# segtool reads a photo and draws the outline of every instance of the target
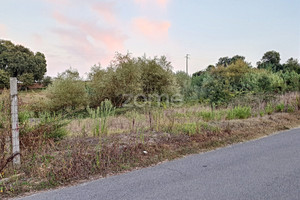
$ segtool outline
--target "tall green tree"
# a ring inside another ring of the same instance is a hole
[[[230,65],[235,63],[236,61],[241,60],[245,62],[245,58],[244,56],[236,55],[230,58],[231,57],[221,57],[216,65],[217,66],[222,66],[226,67]],[[246,64],[250,65],[249,63]]]
[[[281,58],[280,57],[280,53],[273,50],[274,51],[269,51],[264,54],[261,60],[257,63],[257,67],[260,69],[264,69],[271,70],[275,72],[282,70],[282,65],[280,63]]]
[[[46,68],[47,66],[46,62],[45,55],[39,52],[35,53],[34,53],[29,49],[21,45],[16,45],[9,41],[4,40],[0,40],[0,69],[1,69],[9,73],[10,76],[14,77],[18,77],[25,73],[29,73],[33,74],[34,80],[37,81],[41,81],[43,78],[47,70]]]
[[[293,58],[290,58],[290,60],[289,58],[285,64],[284,63],[282,67],[284,72],[289,72],[294,71],[299,74],[300,74],[300,64],[298,60]]]
[[[181,95],[187,99],[193,96],[193,93],[194,91],[192,87],[192,79],[186,72],[180,71],[175,74],[177,84],[179,87]]]

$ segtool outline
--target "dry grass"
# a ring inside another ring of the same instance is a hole
[[[71,134],[63,140],[55,142],[51,139],[46,139],[38,133],[44,130],[36,130],[22,139],[22,167],[19,173],[23,174],[4,183],[0,183],[0,197],[4,198],[39,190],[72,184],[82,180],[87,180],[93,177],[104,177],[111,174],[115,174],[138,168],[145,167],[165,161],[181,157],[188,154],[201,152],[239,142],[264,136],[279,131],[299,126],[300,122],[299,102],[298,96],[289,94],[278,98],[277,102],[283,102],[294,107],[294,112],[275,113],[261,117],[254,113],[251,118],[242,120],[226,120],[227,109],[215,111],[220,117],[214,117],[210,120],[202,117],[211,112],[208,107],[196,106],[172,109],[155,110],[145,113],[129,112],[121,116],[111,116],[108,120],[109,134],[92,137],[92,131],[94,124],[94,119],[75,119],[67,127]],[[263,111],[267,105],[264,101],[260,107]],[[12,175],[10,170],[3,175],[8,176]]]

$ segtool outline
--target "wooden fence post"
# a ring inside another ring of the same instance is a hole
[[[21,163],[20,154],[17,153],[20,153],[19,133],[18,111],[18,103],[17,82],[17,78],[10,78],[10,88],[11,106],[11,111],[12,129],[12,152],[14,156],[14,154],[18,154],[18,155],[14,157],[13,161],[14,167],[18,167]]]

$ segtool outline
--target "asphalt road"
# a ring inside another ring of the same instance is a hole
[[[296,129],[265,138],[231,146],[202,154],[194,155],[181,159],[161,164],[157,166],[135,171],[125,174],[90,182],[76,186],[33,195],[22,199],[27,200],[104,200],[141,200],[146,199],[169,200],[175,199],[182,200],[241,200],[245,199],[270,200],[300,200],[300,129]]]

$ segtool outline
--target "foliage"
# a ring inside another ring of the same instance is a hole
[[[129,54],[125,55],[117,54],[116,55],[110,66],[106,69],[102,69],[98,66],[93,67],[89,76],[91,80],[88,90],[90,98],[90,104],[92,107],[96,107],[100,105],[103,100],[108,99],[112,102],[114,106],[121,107],[126,102],[132,100],[137,96],[149,98],[152,94],[165,95],[177,94],[178,90],[175,77],[171,69],[171,66],[165,57],[150,59],[152,58],[132,58]]]
[[[53,82],[51,77],[49,76],[45,76],[42,81],[43,86],[46,87],[48,87],[51,83],[52,85],[52,81]]]
[[[283,112],[285,108],[285,107],[284,103],[279,103],[281,104],[276,105],[275,109],[277,113],[278,112]]]
[[[115,109],[110,101],[106,99],[105,101],[102,101],[100,107],[98,107],[95,109],[89,107],[88,105],[87,110],[87,111],[92,119],[94,120],[93,129],[93,135],[96,136],[100,136],[100,133],[104,134],[102,135],[106,135],[108,134],[107,123],[108,117],[114,115]]]
[[[73,110],[80,109],[86,107],[87,103],[87,94],[84,81],[81,80],[77,71],[70,69],[59,75],[58,78],[54,80],[53,84],[48,87],[46,91],[49,101],[50,110],[52,111],[65,110],[69,109]]]
[[[4,71],[8,72],[11,77],[18,77],[25,73],[29,73],[33,74],[34,80],[37,81],[43,80],[42,79],[47,70],[46,67],[47,66],[46,61],[44,54],[40,53],[41,52],[34,53],[29,49],[21,45],[15,45],[11,42],[9,41],[1,40],[0,43],[0,70],[4,70]]]
[[[256,93],[261,92],[281,92],[285,90],[286,86],[284,80],[279,74],[273,73],[268,72],[270,71],[253,69],[249,72],[245,74],[242,80],[241,85],[242,89],[247,92],[252,92]]]
[[[177,84],[179,87],[181,95],[185,97],[186,100],[191,97],[193,96],[194,91],[191,85],[192,85],[192,79],[189,75],[182,71],[180,71],[175,74]]]
[[[284,73],[280,72],[278,73],[282,78],[284,81],[286,85],[286,90],[289,91],[299,91],[300,89],[300,74],[296,73],[293,69],[292,71],[287,71]]]
[[[262,58],[261,61],[258,62],[257,65],[259,69],[266,69],[271,70],[275,72],[280,71],[282,69],[282,65],[280,64],[280,60],[281,60],[279,52],[273,51],[269,51],[265,53]]]
[[[288,59],[286,63],[282,65],[283,72],[285,72],[289,71],[290,72],[294,71],[299,74],[300,74],[300,64],[298,60],[293,58],[289,58],[291,59]]]
[[[160,95],[168,95],[170,96],[179,92],[177,86],[175,77],[172,71],[172,68],[171,63],[166,60],[166,57],[162,56],[161,58],[148,59],[144,57],[142,58],[138,58],[138,62],[137,64],[141,67],[142,73],[141,77],[142,83],[142,90],[145,95],[157,94]]]
[[[4,70],[0,69],[0,89],[7,88],[9,88],[9,73]]]
[[[274,106],[270,103],[269,102],[265,108],[265,113],[269,115],[271,115],[275,110]]]
[[[250,117],[251,117],[251,107],[248,106],[244,107],[238,106],[228,111],[227,116],[226,118],[230,120],[235,119],[246,119]]]
[[[125,55],[117,54],[116,55],[110,66],[105,70],[100,68],[100,66],[94,66],[89,76],[91,80],[91,84],[89,85],[89,89],[90,103],[92,107],[100,106],[101,102],[105,100],[105,99],[109,99],[114,105],[119,107],[129,98],[128,95],[138,95],[141,91],[141,71],[139,67],[136,63],[136,60],[130,56],[130,54]]]
[[[34,75],[31,73],[24,73],[18,77],[18,80],[22,82],[22,87],[23,87],[27,90],[28,87],[32,85],[33,85],[34,81]]]
[[[230,65],[235,64],[235,62],[239,60],[240,61],[241,61],[245,62],[245,58],[244,56],[236,55],[231,58],[229,57],[221,57],[216,65],[217,67],[221,66],[226,67]],[[208,66],[207,70],[209,70],[213,67],[211,66],[212,65]]]
[[[16,154],[12,154],[11,149],[11,143],[10,145],[11,139],[10,141],[11,133],[10,112],[10,97],[9,93],[10,92],[5,89],[2,95],[0,95],[0,180],[2,177],[2,172],[8,164],[8,163],[12,161],[12,160]]]

